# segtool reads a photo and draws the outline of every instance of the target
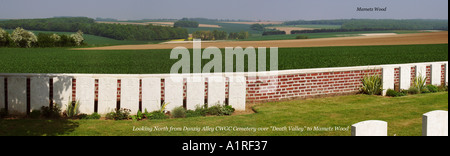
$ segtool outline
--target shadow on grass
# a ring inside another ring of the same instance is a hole
[[[0,136],[55,136],[67,134],[74,131],[78,126],[79,128],[79,123],[68,120],[60,119],[54,120],[56,119],[19,119],[1,120],[0,118]]]

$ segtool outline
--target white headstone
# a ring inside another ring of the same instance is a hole
[[[400,69],[400,89],[404,90],[408,90],[411,86],[411,66],[401,66]]]
[[[138,112],[139,108],[139,85],[140,83],[138,78],[123,78],[125,79],[121,79],[121,94],[120,107],[123,108],[129,109],[131,110],[131,114],[135,114]]]
[[[4,77],[0,77],[0,109],[6,108],[5,107],[5,90],[4,79],[5,79]]]
[[[246,107],[246,79],[244,76],[240,76],[238,77],[230,77],[229,86],[229,105],[231,105],[236,110],[241,111],[245,111]]]
[[[225,79],[226,78],[217,76],[218,77],[208,77],[208,107],[218,105],[216,104],[220,104],[223,105],[225,102]]]
[[[30,111],[37,110],[41,110],[39,109],[43,106],[49,106],[50,102],[49,93],[50,92],[49,79],[48,77],[31,77],[30,80]]]
[[[100,78],[98,82],[98,105],[97,110],[98,114],[102,114],[103,115],[115,110],[115,109],[117,105],[117,79],[115,78]]]
[[[186,106],[188,110],[194,110],[198,104],[198,106],[204,106],[205,98],[205,82],[204,77],[199,76],[197,77],[192,77],[188,78],[187,83],[187,93],[186,101],[187,99],[186,105],[188,106]]]
[[[367,120],[369,121],[365,121],[357,123],[352,125],[352,136],[387,136],[388,124],[388,123],[384,121],[374,120]]]
[[[394,89],[395,85],[395,68],[393,67],[383,67],[382,78],[383,90],[382,95],[385,96],[388,89]]]
[[[60,106],[62,111],[66,110],[67,105],[72,101],[72,78],[70,77],[64,76],[66,77],[54,77],[53,80],[53,100],[55,104]]]
[[[94,112],[94,108],[95,108],[94,104],[95,96],[95,79],[86,77],[78,77],[80,78],[76,78],[76,97],[78,102],[78,99],[80,103],[79,108],[80,113],[91,114]]]
[[[160,110],[161,106],[161,79],[159,78],[146,78],[142,79],[142,106],[143,112],[146,108],[148,112],[157,111],[155,110]]]
[[[423,114],[422,131],[422,135],[425,136],[448,136],[448,111],[436,110],[438,111],[433,111]]]
[[[183,106],[183,78],[181,77],[168,77],[170,78],[165,78],[165,88],[164,86],[165,92],[165,103],[169,103],[168,104],[166,107],[166,111],[172,111],[172,109],[176,107]]]
[[[27,86],[27,78],[25,77],[9,77],[7,81],[8,95],[8,111],[14,113],[26,113],[27,109],[27,92],[26,94]]]
[[[420,76],[421,77],[425,77],[427,76],[427,72],[426,65],[417,65],[416,68],[416,78]]]
[[[436,63],[431,65],[431,84],[433,85],[440,86],[441,84],[442,65],[440,64],[436,64]]]

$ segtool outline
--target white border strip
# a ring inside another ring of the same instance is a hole
[[[387,67],[393,67],[398,68],[401,66],[410,66],[425,65],[427,66],[433,64],[448,64],[448,61],[441,62],[432,62],[418,63],[398,64],[376,65],[363,66],[345,67],[322,68],[304,69],[289,70],[271,71],[262,72],[228,73],[219,73],[197,74],[59,74],[49,73],[43,74],[35,73],[37,74],[29,73],[0,73],[0,76],[5,77],[18,77],[16,76],[25,77],[34,77],[38,76],[49,77],[58,77],[63,76],[75,78],[80,77],[103,78],[107,77],[122,78],[159,78],[176,77],[180,77],[203,76],[201,77],[210,76],[227,76],[225,77],[234,76],[270,76],[281,75],[304,74],[315,73],[338,72],[351,71],[372,70],[381,69]]]

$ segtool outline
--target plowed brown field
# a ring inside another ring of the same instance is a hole
[[[211,47],[211,46],[220,48],[231,47],[277,47],[281,48],[294,47],[318,47],[341,46],[359,46],[382,45],[402,45],[425,44],[448,44],[448,31],[443,32],[424,33],[406,34],[396,35],[376,36],[367,36],[349,37],[329,38],[316,39],[298,40],[286,40],[264,41],[236,41],[212,42],[202,43],[202,48]],[[178,44],[158,44],[136,45],[124,45],[103,47],[85,48],[77,48],[80,50],[129,50],[152,49],[172,49],[176,47],[185,47],[189,49],[193,47],[193,43],[182,43]]]

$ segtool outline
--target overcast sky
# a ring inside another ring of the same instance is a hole
[[[215,19],[234,19],[257,20],[271,20],[275,21],[288,20],[340,19],[361,18],[384,19],[448,19],[448,0],[126,0],[17,0],[0,0],[0,19],[37,18],[44,18],[58,16],[78,16],[112,18],[124,20],[139,19],[158,19],[162,18],[179,19],[185,17],[199,17]],[[387,7],[387,12],[356,12],[357,7]]]

